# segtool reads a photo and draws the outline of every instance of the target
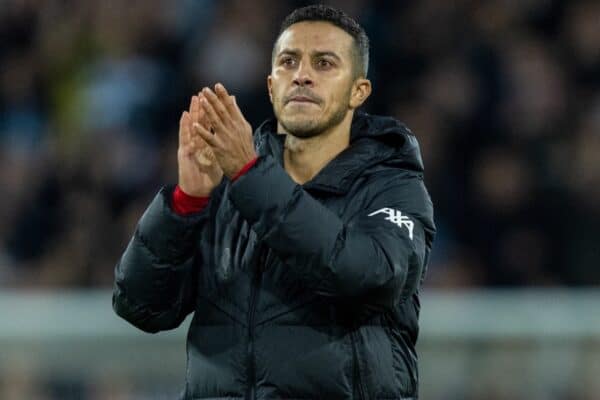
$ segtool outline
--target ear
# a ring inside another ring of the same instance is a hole
[[[349,106],[351,109],[355,109],[359,107],[364,103],[371,93],[372,87],[370,80],[364,78],[360,78],[355,81],[353,85],[352,90]]]
[[[269,74],[267,78],[268,92],[271,104],[272,102],[273,104],[272,86],[272,76],[270,75]]]

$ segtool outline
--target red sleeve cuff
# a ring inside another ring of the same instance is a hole
[[[173,193],[172,202],[172,208],[177,214],[181,215],[185,215],[201,211],[205,208],[209,201],[211,197],[202,197],[192,196],[187,194],[177,185]]]
[[[236,175],[232,177],[231,181],[233,182],[243,175],[250,169],[252,168],[257,161],[258,160],[258,156],[257,156],[246,164],[247,165],[244,165]]]

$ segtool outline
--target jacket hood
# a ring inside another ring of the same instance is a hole
[[[351,146],[364,144],[363,139],[370,141],[372,146],[376,146],[382,148],[379,150],[387,154],[389,151],[382,151],[386,148],[393,149],[385,164],[395,164],[407,169],[418,171],[423,171],[424,169],[422,158],[418,142],[411,130],[402,122],[392,117],[386,116],[374,115],[361,111],[357,111],[354,116],[351,127],[350,142]],[[277,119],[271,118],[262,123],[256,130],[255,133],[258,145],[266,145],[268,140],[266,136],[277,136],[284,139],[285,134],[277,134]]]
[[[418,143],[414,135],[403,123],[392,117],[373,115],[358,110],[354,116],[351,127],[350,138],[350,144],[311,181],[303,186],[308,186],[342,193],[346,191],[353,180],[367,168],[377,165],[382,165],[393,168],[400,168],[421,173],[424,168]],[[283,164],[283,147],[286,135],[277,133],[277,122],[276,118],[270,118],[261,124],[254,133],[256,149],[259,155],[270,154]]]
[[[418,142],[411,130],[402,122],[392,117],[386,116],[372,115],[362,111],[358,111],[355,115],[351,126],[350,141],[351,144],[360,139],[371,139],[395,150],[388,163],[397,163],[402,164],[405,168],[418,171],[424,171],[423,163]]]

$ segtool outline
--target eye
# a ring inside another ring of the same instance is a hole
[[[295,64],[295,60],[291,57],[285,57],[281,59],[281,64],[287,67],[290,67],[294,65]]]
[[[324,59],[319,59],[317,62],[317,66],[321,69],[327,69],[333,66],[333,63],[328,60]]]

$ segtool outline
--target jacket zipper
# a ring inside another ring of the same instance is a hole
[[[254,321],[255,317],[257,300],[262,280],[263,265],[265,261],[265,253],[264,248],[260,248],[260,252],[258,265],[255,268],[252,278],[249,309],[248,322],[248,344],[247,348],[248,364],[247,371],[249,384],[247,396],[247,400],[256,400],[256,373],[255,366],[254,343],[254,337],[255,333],[254,328]]]
[[[355,329],[350,333],[351,339],[353,355],[354,363],[354,379],[356,383],[357,388],[359,397],[362,400],[366,400],[366,398],[363,387],[358,357],[358,353],[355,335]]]

